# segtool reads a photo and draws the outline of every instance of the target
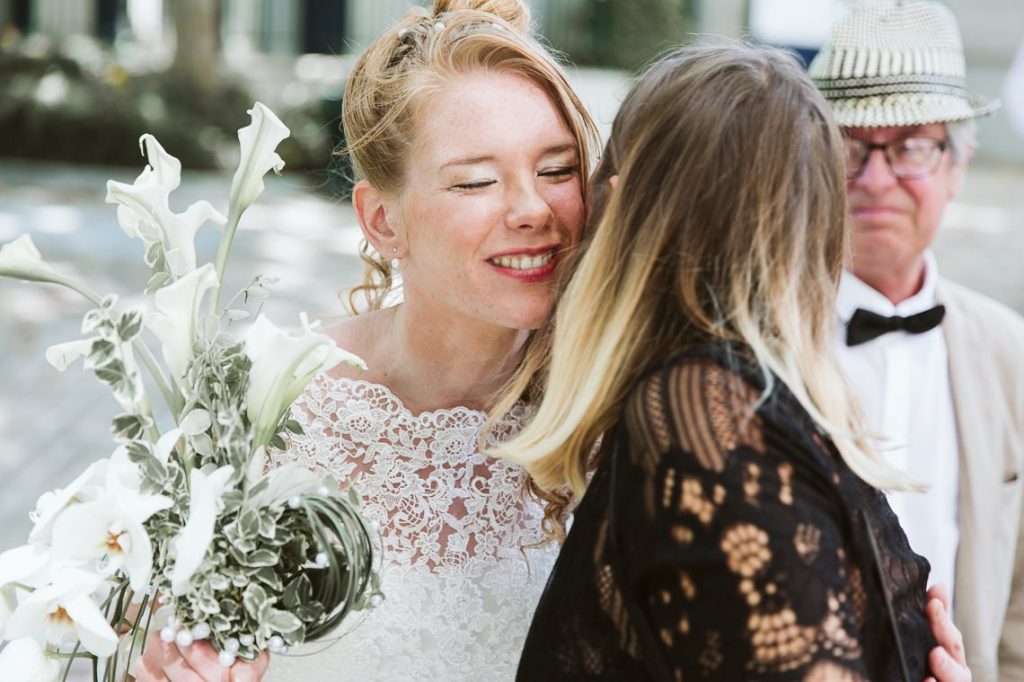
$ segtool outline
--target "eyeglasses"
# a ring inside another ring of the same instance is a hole
[[[900,179],[920,179],[934,174],[938,168],[943,154],[948,146],[948,141],[922,137],[911,137],[883,144],[874,144],[858,139],[846,137],[846,154],[847,176],[850,180],[857,177],[863,172],[872,151],[879,149],[884,151],[885,158],[893,175]]]

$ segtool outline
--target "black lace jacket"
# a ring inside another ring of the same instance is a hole
[[[614,446],[603,458],[575,515],[572,527],[533,620],[519,667],[518,680],[861,680],[922,682],[928,675],[927,656],[934,643],[924,611],[928,562],[914,553],[883,495],[859,480],[781,381],[762,403],[764,379],[758,370],[725,347],[705,346],[672,357],[633,389],[614,434]]]

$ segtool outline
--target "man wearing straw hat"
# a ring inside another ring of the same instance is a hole
[[[1024,525],[1021,518],[1024,469],[1024,320],[1004,306],[942,278],[929,248],[948,202],[957,193],[974,145],[975,120],[994,111],[998,104],[966,95],[964,53],[956,20],[945,5],[924,0],[883,0],[859,5],[833,29],[831,40],[811,64],[810,75],[827,98],[846,136],[849,198],[853,229],[853,259],[841,282],[837,304],[842,330],[839,359],[864,411],[868,429],[885,437],[880,446],[884,456],[929,490],[925,493],[897,492],[888,496],[913,546],[933,565],[929,583],[950,585],[953,618],[963,634],[967,660],[977,681],[1024,680]]]

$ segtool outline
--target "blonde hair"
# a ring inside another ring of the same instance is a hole
[[[836,288],[847,251],[844,144],[826,103],[791,56],[779,50],[732,44],[701,44],[677,51],[650,67],[624,100],[594,179],[594,200],[587,244],[564,288],[545,337],[538,338],[496,408],[495,419],[519,399],[543,395],[537,415],[518,437],[497,449],[498,455],[527,465],[537,485],[554,505],[547,518],[548,530],[559,525],[559,500],[582,493],[595,444],[617,421],[628,393],[644,370],[678,350],[701,343],[740,343],[752,350],[768,381],[764,398],[773,390],[772,373],[785,383],[819,426],[828,432],[851,469],[870,484],[883,488],[907,488],[902,476],[879,459],[859,434],[855,404],[834,359]],[[615,189],[609,189],[608,177],[619,175]]]
[[[511,73],[525,77],[546,92],[575,139],[578,149],[583,182],[590,165],[590,149],[598,140],[595,127],[553,56],[528,34],[530,19],[528,8],[519,0],[434,0],[433,10],[412,6],[394,27],[380,36],[358,60],[348,80],[344,97],[342,119],[347,145],[357,179],[365,179],[382,194],[397,194],[405,183],[407,161],[415,144],[424,103],[457,77],[479,72]],[[355,313],[360,295],[367,309],[379,309],[395,283],[390,263],[373,252],[364,239],[360,249],[366,268],[363,284],[350,292],[349,306]]]

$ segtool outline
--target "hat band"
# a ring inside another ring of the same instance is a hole
[[[950,78],[918,76],[908,77],[886,77],[833,80],[815,80],[816,85],[827,99],[841,99],[861,97],[914,94],[931,94],[961,97],[967,97],[967,91],[963,80],[958,78]]]

